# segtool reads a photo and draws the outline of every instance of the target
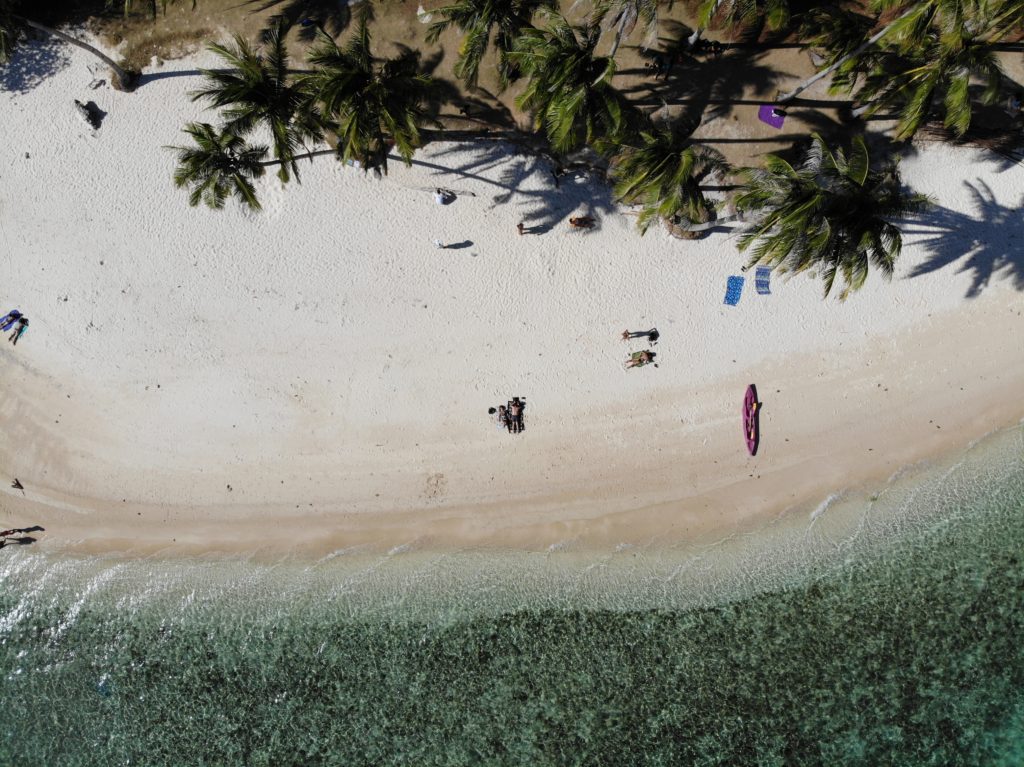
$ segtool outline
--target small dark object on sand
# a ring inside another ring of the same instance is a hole
[[[106,114],[92,100],[84,104],[75,98],[74,103],[77,110],[86,122],[95,130],[99,129]]]
[[[24,490],[22,483],[20,483],[19,479],[15,478],[12,484],[12,488],[20,490]]]

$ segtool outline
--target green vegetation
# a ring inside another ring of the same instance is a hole
[[[601,36],[600,28],[593,24],[583,27],[572,26],[557,12],[548,12],[545,29],[527,29],[517,42],[512,58],[522,69],[529,81],[525,90],[517,99],[517,105],[534,115],[535,126],[542,129],[555,152],[567,153],[599,139],[617,141],[639,121],[639,113],[611,83],[616,67],[614,58],[595,56],[595,49]]]
[[[251,180],[262,176],[264,172],[264,159],[268,150],[264,146],[248,146],[243,138],[225,129],[219,131],[206,123],[191,123],[183,130],[194,139],[195,147],[172,147],[177,150],[178,166],[174,175],[174,182],[177,187],[191,187],[189,205],[196,206],[200,201],[214,209],[222,209],[228,197],[233,196],[241,203],[255,210],[261,209]]]
[[[749,265],[770,264],[779,272],[818,271],[827,297],[839,275],[845,283],[839,295],[841,300],[864,284],[870,266],[890,278],[902,244],[900,229],[892,222],[923,211],[928,205],[927,197],[904,191],[895,159],[873,170],[864,138],[857,136],[849,153],[831,150],[817,133],[798,168],[776,155],[768,155],[763,168],[741,169],[742,187],[735,201],[736,209],[751,219],[738,241],[741,252],[751,249]]]
[[[408,50],[397,57],[378,62],[373,58],[366,18],[361,18],[356,32],[344,48],[339,47],[330,36],[322,32],[308,58],[315,71],[299,81],[299,89],[319,107],[319,118],[324,127],[336,134],[338,156],[344,160],[357,159],[364,167],[379,169],[386,174],[389,148],[393,145],[407,165],[422,142],[420,128],[430,120],[424,108],[433,88],[433,79],[419,71],[419,54]]]
[[[283,182],[289,181],[292,173],[298,178],[296,155],[307,143],[317,141],[322,135],[309,107],[309,100],[305,93],[291,81],[288,55],[284,40],[285,29],[279,24],[268,32],[266,44],[259,53],[237,35],[233,46],[210,45],[210,49],[223,59],[228,66],[222,70],[203,70],[209,85],[192,93],[193,100],[205,99],[213,106],[223,108],[224,130],[243,137],[259,127],[267,128],[272,136],[274,156],[281,164],[278,174]]]
[[[629,203],[640,203],[643,207],[637,222],[642,234],[657,220],[664,220],[677,226],[708,222],[714,213],[714,204],[704,196],[700,183],[714,172],[725,174],[729,169],[723,156],[715,150],[694,144],[690,139],[692,125],[678,124],[659,128],[652,126],[639,132],[635,138],[617,145],[611,159],[610,174],[617,199]]]
[[[427,37],[427,43],[435,43],[448,28],[456,28],[463,33],[454,73],[469,86],[476,86],[478,79],[479,69],[492,37],[498,53],[498,72],[501,83],[505,85],[518,77],[518,70],[510,57],[516,41],[527,29],[532,29],[532,18],[537,10],[554,7],[553,0],[459,0],[453,4],[444,6],[433,11],[442,18],[430,26]]]

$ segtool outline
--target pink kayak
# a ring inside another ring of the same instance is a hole
[[[751,455],[756,455],[759,439],[759,419],[758,412],[760,405],[757,399],[756,387],[752,384],[747,387],[743,404],[743,417],[744,435],[748,450]]]

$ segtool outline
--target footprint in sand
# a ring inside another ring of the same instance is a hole
[[[427,477],[424,495],[428,502],[435,501],[443,497],[447,492],[447,479],[443,473],[435,473]]]

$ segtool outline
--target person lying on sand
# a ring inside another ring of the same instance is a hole
[[[508,411],[510,423],[510,431],[514,433],[519,433],[523,431],[523,411],[524,403],[522,403],[519,397],[514,397],[508,404]]]
[[[630,359],[625,362],[624,367],[628,368],[641,366],[653,361],[653,354],[648,351],[641,351],[633,354]]]
[[[569,217],[569,223],[571,227],[576,228],[590,229],[594,226],[596,222],[594,218],[589,216],[581,216],[577,217]]]
[[[14,345],[16,345],[21,336],[27,331],[29,322],[28,319],[23,316],[18,319],[18,320],[15,330],[9,337],[9,341]]]

